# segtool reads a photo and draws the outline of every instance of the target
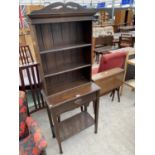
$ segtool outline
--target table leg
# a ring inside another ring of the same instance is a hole
[[[94,101],[94,106],[95,110],[94,108],[95,114],[95,133],[97,133],[98,129],[98,122],[99,108],[99,92],[97,92],[97,98],[95,102]]]

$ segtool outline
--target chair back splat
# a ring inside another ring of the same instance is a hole
[[[26,92],[26,94],[27,94],[31,95],[32,101],[33,101],[33,105],[28,109],[29,113],[32,113],[41,109],[45,108],[45,105],[42,94],[41,95],[42,83],[39,72],[39,63],[35,62],[32,56],[31,50],[30,49],[28,45],[24,45],[26,46],[20,46],[19,49],[19,75],[20,79],[19,84],[19,89]],[[29,95],[25,95],[27,96]]]
[[[126,56],[127,55],[126,52],[115,52],[117,53],[104,54],[101,58],[101,59],[98,72],[100,72],[110,69],[119,67],[120,68],[124,68],[125,64]]]
[[[19,49],[19,61],[20,65],[22,65],[32,63],[34,62],[34,59],[33,59],[31,51],[28,45],[23,45],[25,46],[20,46]]]

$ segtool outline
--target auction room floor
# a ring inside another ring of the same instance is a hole
[[[121,97],[121,103],[117,102],[117,96],[115,96],[115,100],[111,103],[111,97],[110,99],[109,94],[100,98],[99,122],[98,130],[98,134],[94,134],[94,125],[86,129],[72,137],[62,142],[63,155],[134,155],[135,147],[135,109],[135,94],[129,87],[124,87],[123,95]],[[32,116],[38,123],[41,128],[43,134],[48,142],[48,146],[46,150],[48,155],[59,155],[59,150],[58,145],[56,139],[52,138],[49,122],[46,110],[45,109],[32,114]],[[65,113],[60,117],[63,119],[75,114],[80,111],[80,108],[73,111]],[[93,115],[92,103],[87,110]]]

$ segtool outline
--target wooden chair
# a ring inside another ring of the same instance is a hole
[[[111,49],[112,51],[113,45],[113,36],[111,35],[102,37],[94,38],[93,39],[93,53],[95,53],[95,59],[97,60],[94,60],[98,63],[99,63],[99,59],[100,55],[108,53]]]
[[[19,49],[19,75],[20,79],[19,84],[19,89],[28,93],[29,92],[31,93],[33,102],[34,104],[34,108],[28,109],[28,112],[31,113],[41,109],[45,107],[45,106],[42,94],[41,93],[42,86],[42,82],[40,78],[39,71],[39,64],[35,62],[32,56],[30,49],[28,45],[24,46],[20,46]]]
[[[125,84],[130,87],[131,87],[133,91],[135,88],[135,63],[130,63],[130,60],[134,60],[135,56],[135,54],[131,54],[128,56],[128,60],[126,62],[126,71],[124,83]]]
[[[129,47],[133,47],[134,45],[134,43],[132,35],[127,33],[124,33],[123,35],[122,33],[119,39],[119,48]]]
[[[121,87],[120,91],[120,95],[122,95],[123,94],[124,84],[130,87],[134,90],[135,88],[135,67],[132,63],[132,65],[127,62],[131,59],[134,59],[135,57],[135,52],[133,51],[131,51],[127,53],[127,55],[125,63],[125,71],[123,83],[124,83]]]
[[[125,52],[115,52],[117,53],[112,53],[103,55],[101,59],[99,67],[95,68],[93,68],[92,73],[93,73],[92,78],[94,82],[98,84],[101,88],[101,95],[103,95],[107,93],[111,92],[110,96],[112,97],[112,101],[114,100],[115,92],[116,90],[118,98],[118,102],[120,102],[120,93],[119,95],[120,86],[122,86],[124,77],[124,71],[125,63],[127,55],[127,53]]]
[[[33,59],[31,51],[28,45],[22,45],[24,46],[19,46],[19,61],[20,65],[22,65],[32,63],[34,62],[34,59]]]

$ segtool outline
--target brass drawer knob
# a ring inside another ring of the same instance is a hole
[[[82,99],[80,98],[78,100],[77,98],[74,102],[74,103],[79,105],[80,104],[81,104]],[[82,95],[78,94],[74,97],[79,97]]]

